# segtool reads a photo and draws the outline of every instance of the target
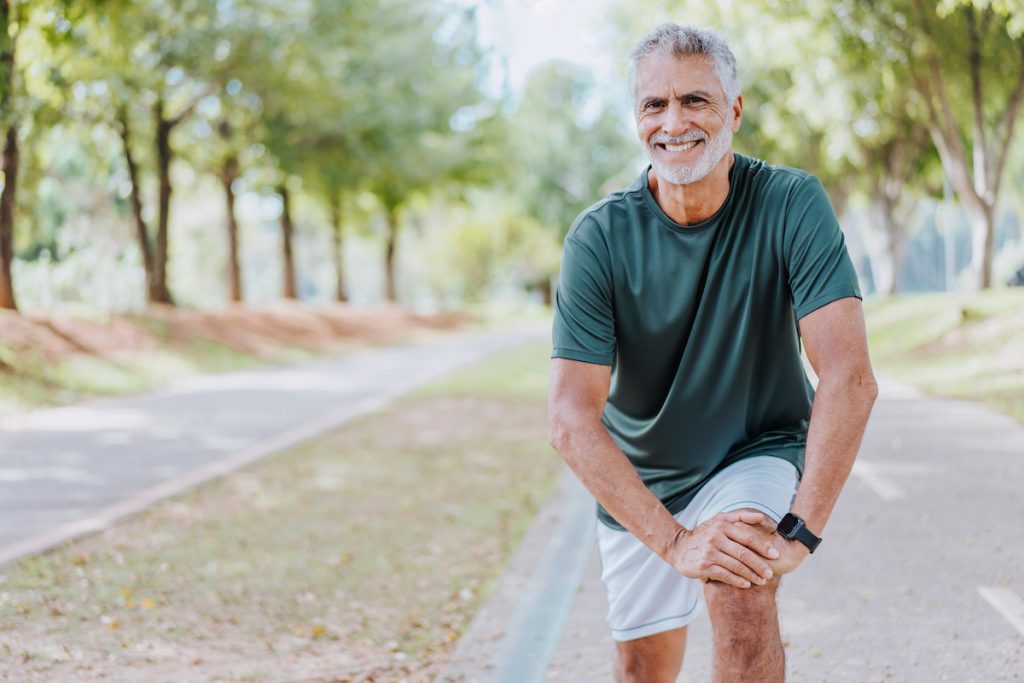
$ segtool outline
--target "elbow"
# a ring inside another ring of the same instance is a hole
[[[865,393],[869,406],[873,406],[879,395],[879,388],[876,380],[869,368],[866,380],[864,383],[864,387]]]
[[[552,409],[549,412],[548,424],[549,438],[550,445],[561,455],[567,450],[570,437],[571,429],[564,415],[559,411]]]
[[[574,406],[566,406],[550,405],[548,417],[549,437],[550,444],[563,458],[567,458],[574,443],[579,443],[584,433],[588,431],[588,422],[586,414]]]
[[[879,391],[876,379],[870,367],[867,367],[862,370],[856,372],[850,373],[845,382],[847,391],[855,394],[870,412],[878,396]]]
[[[847,396],[855,399],[870,411],[878,396],[878,384],[870,366],[863,367],[852,367],[843,372],[835,374],[827,382],[824,377],[819,379],[819,390],[826,386]]]

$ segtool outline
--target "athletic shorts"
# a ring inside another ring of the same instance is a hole
[[[601,577],[607,589],[609,606],[607,620],[616,641],[627,641],[686,626],[698,616],[703,608],[703,582],[685,577],[627,531],[615,530],[598,521],[597,537],[601,566]],[[798,484],[798,472],[790,462],[774,456],[758,456],[744,459],[725,468],[706,483],[692,500],[675,518],[687,529],[692,529],[719,513],[744,508],[758,509],[778,522],[789,510]]]

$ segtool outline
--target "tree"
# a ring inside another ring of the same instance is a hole
[[[516,193],[526,212],[560,236],[564,236],[577,214],[619,183],[626,184],[632,174],[631,162],[639,156],[640,146],[628,135],[623,112],[611,102],[602,101],[594,77],[588,69],[559,61],[552,61],[536,69],[525,86],[521,99],[510,123],[510,138],[516,161]]]
[[[382,7],[382,16],[374,44],[373,61],[368,63],[365,75],[374,86],[375,102],[379,103],[374,124],[365,134],[368,187],[378,198],[384,214],[386,230],[384,256],[387,300],[397,300],[396,256],[403,210],[412,198],[460,183],[481,180],[471,177],[478,166],[472,155],[472,137],[453,130],[451,122],[457,112],[479,105],[483,97],[476,88],[474,65],[480,61],[474,39],[475,26],[472,15],[445,14],[433,7],[408,0],[397,0],[395,7]]]
[[[852,0],[836,4],[837,15],[848,35],[870,44],[883,60],[897,60],[905,64],[910,76],[910,85],[924,106],[926,124],[954,189],[971,216],[972,246],[972,269],[977,288],[991,286],[996,210],[1008,156],[1024,97],[1024,12],[1014,4],[987,0],[930,2],[923,0]]]
[[[18,146],[18,127],[11,107],[15,100],[16,50],[17,39],[24,20],[23,5],[9,0],[0,0],[0,122],[5,130],[5,138],[2,161],[2,170],[4,177],[4,185],[0,198],[0,308],[17,310],[12,273],[14,254],[13,248],[14,216],[20,156]],[[12,16],[17,27],[12,34],[11,27]]]
[[[103,83],[107,101],[104,110],[115,114],[111,123],[121,134],[130,181],[134,222],[147,283],[147,301],[154,303],[174,304],[168,282],[170,205],[173,188],[170,173],[175,154],[172,135],[193,114],[198,103],[211,92],[211,87],[193,66],[208,55],[205,45],[216,44],[218,3],[202,0],[184,4],[161,0],[149,0],[143,3],[116,2],[104,12],[85,15],[73,28],[75,42],[65,60],[64,78],[71,82]],[[155,230],[146,224],[134,131],[142,125],[143,119],[152,125],[151,151],[157,177],[157,218]],[[148,105],[148,112],[140,108],[140,104]],[[94,119],[103,116],[93,111]]]

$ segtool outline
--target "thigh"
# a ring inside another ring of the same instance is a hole
[[[799,480],[798,472],[790,462],[774,456],[755,456],[740,461],[725,468],[709,480],[686,508],[682,523],[688,528],[694,528],[717,514],[745,508],[761,512],[767,515],[777,523],[789,511]]]
[[[607,620],[614,639],[621,642],[638,640],[684,627],[699,615],[702,608],[701,582],[685,577],[627,531],[614,530],[596,521],[598,546],[601,565],[601,578],[607,590],[608,606]]]

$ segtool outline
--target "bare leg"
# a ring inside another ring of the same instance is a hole
[[[682,666],[686,642],[686,626],[641,638],[617,643],[617,658],[615,668],[615,680],[619,683],[675,683]]]
[[[785,660],[779,629],[775,596],[779,582],[778,578],[774,578],[765,585],[741,589],[717,582],[705,583],[704,593],[712,626],[714,645],[714,683],[745,683],[751,681],[762,683],[783,683],[785,675]]]

